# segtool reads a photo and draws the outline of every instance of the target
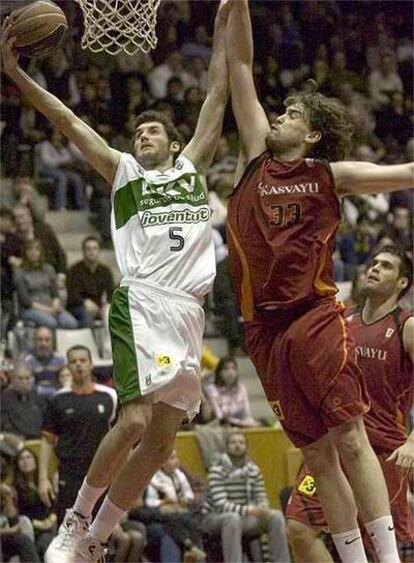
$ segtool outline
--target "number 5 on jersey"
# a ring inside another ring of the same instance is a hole
[[[181,251],[184,247],[184,237],[180,234],[176,234],[183,231],[182,227],[170,227],[169,230],[169,238],[175,243],[170,246],[170,251],[172,251],[176,252]]]

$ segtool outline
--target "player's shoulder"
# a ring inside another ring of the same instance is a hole
[[[143,177],[145,173],[145,169],[142,166],[132,154],[123,152],[120,155],[119,161],[113,182],[114,189],[119,189],[125,186],[129,181]]]

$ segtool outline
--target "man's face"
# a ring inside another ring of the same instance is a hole
[[[14,210],[14,215],[16,227],[18,231],[22,233],[27,231],[33,227],[33,222],[32,217],[29,210],[25,208],[18,208]]]
[[[162,467],[163,471],[169,475],[173,474],[175,470],[179,468],[179,462],[178,457],[175,451],[173,451],[173,452],[168,460],[164,463]]]
[[[92,240],[85,242],[84,249],[84,258],[89,262],[94,263],[98,262],[100,254],[100,247],[97,241]]]
[[[21,367],[17,367],[13,373],[11,379],[11,384],[14,389],[19,393],[24,394],[24,395],[29,393],[32,387],[33,379],[32,374],[30,369],[23,366]]]
[[[138,162],[147,169],[153,169],[160,164],[167,161],[171,154],[171,145],[164,127],[160,122],[147,122],[140,125],[136,128],[134,142],[134,146],[135,156]]]
[[[396,207],[394,210],[394,217],[393,221],[394,227],[401,230],[405,230],[409,228],[410,216],[409,210],[407,208],[401,207]]]
[[[244,457],[247,452],[247,444],[245,436],[243,434],[235,433],[229,437],[227,445],[227,452],[229,456],[236,457]]]
[[[305,113],[304,106],[299,103],[287,107],[285,113],[277,118],[272,124],[269,132],[266,137],[266,143],[267,147],[274,155],[284,151],[302,146],[304,146],[306,136],[311,133],[311,129],[305,119]]]
[[[83,384],[88,380],[92,380],[92,369],[93,367],[87,351],[81,349],[77,350],[75,349],[70,352],[68,356],[68,366],[72,374],[74,384]]]
[[[36,352],[38,357],[47,357],[53,354],[53,337],[51,331],[47,328],[39,328],[36,333]]]
[[[400,272],[400,258],[389,253],[385,252],[375,256],[367,271],[367,276],[365,286],[365,291],[368,296],[382,296],[388,298],[394,295],[397,297],[402,289],[405,287],[404,282],[405,278],[401,277]]]

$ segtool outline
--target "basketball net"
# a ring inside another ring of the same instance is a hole
[[[81,44],[82,48],[87,48],[96,53],[104,51],[111,55],[115,55],[123,51],[132,56],[139,50],[146,53],[155,48],[157,41],[155,30],[158,6],[161,0],[76,0],[82,10],[84,18],[84,32]]]

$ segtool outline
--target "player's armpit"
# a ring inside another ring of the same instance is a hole
[[[365,162],[358,162],[345,161],[341,162],[332,163],[331,167],[335,182],[336,191],[339,196],[344,196],[348,195],[390,192],[414,187],[414,163],[383,166]]]

